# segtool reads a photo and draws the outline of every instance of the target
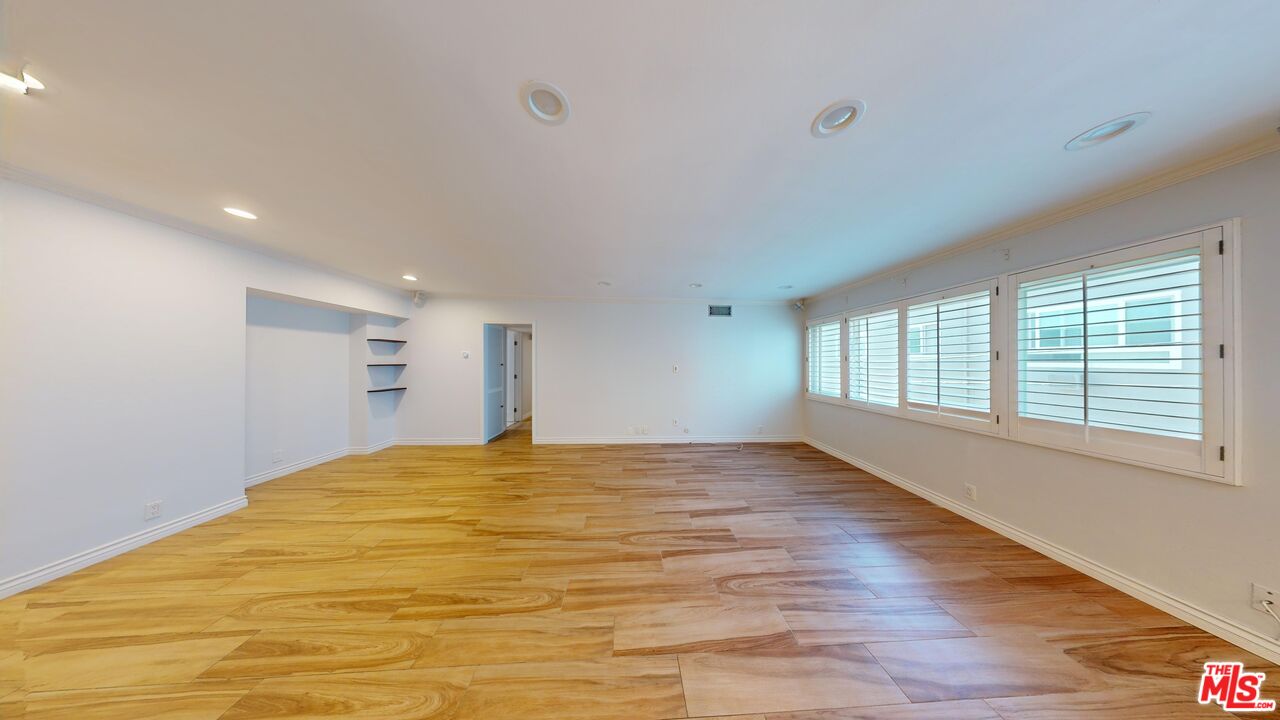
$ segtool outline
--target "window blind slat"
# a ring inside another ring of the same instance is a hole
[[[1202,327],[1200,285],[1201,256],[1198,246],[1142,260],[1085,270],[1021,284],[1018,290],[1016,328],[1018,412],[1021,416],[1200,440],[1203,429]]]
[[[899,405],[898,384],[898,313],[895,309],[847,319],[849,360],[848,399],[886,406]]]
[[[963,410],[966,415],[974,413],[990,413],[990,378],[991,374],[990,333],[990,291],[983,290],[963,296],[909,306],[907,310],[907,400],[914,405],[935,408],[941,414]]]
[[[840,347],[840,323],[838,320],[810,326],[808,330],[808,392],[821,395],[836,397],[840,396],[840,377],[842,362]]]

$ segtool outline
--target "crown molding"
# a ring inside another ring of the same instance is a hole
[[[771,300],[732,298],[690,298],[668,297],[600,297],[567,295],[563,296],[548,296],[536,295],[434,292],[424,291],[427,300],[518,301],[614,304],[675,304],[704,305],[725,304],[745,306],[790,306],[795,300]]]
[[[1186,181],[1234,165],[1280,150],[1280,133],[1274,133],[1253,141],[1236,146],[1226,151],[1152,175],[1137,181],[1117,186],[1078,202],[1015,222],[909,261],[832,288],[809,297],[806,301],[818,300],[840,295],[855,289],[906,273],[970,251],[1043,229]]]

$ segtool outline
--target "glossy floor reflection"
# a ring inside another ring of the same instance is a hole
[[[1038,554],[804,445],[532,446],[525,425],[486,447],[400,447],[332,462],[252,488],[248,508],[0,602],[0,718],[261,718],[650,719],[728,716],[758,720],[1036,720],[1224,717],[1220,710],[1195,704],[1194,690],[1202,661],[1235,659],[1280,678],[1276,667]]]

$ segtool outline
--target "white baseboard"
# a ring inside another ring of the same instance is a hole
[[[246,488],[329,461],[345,456],[352,451],[348,447],[337,450],[257,474],[247,477],[243,483]]]
[[[533,444],[563,444],[586,445],[626,444],[738,444],[804,442],[804,438],[797,436],[765,436],[761,435],[739,436],[694,436],[681,434],[669,436],[643,435],[639,436],[547,437],[534,437]]]
[[[534,437],[533,444],[564,444],[587,445],[622,444],[683,444],[698,443],[702,444],[769,443],[800,443],[806,441],[800,436],[692,436],[686,435],[660,436],[637,436]],[[399,438],[365,448],[348,448],[347,454],[368,454],[392,446],[468,446],[485,445],[484,439],[477,437],[447,437],[443,438]],[[309,460],[286,472],[279,472],[274,478],[340,456],[336,455],[323,459],[316,459],[316,463]]]
[[[174,520],[148,528],[133,534],[32,570],[0,580],[0,599],[48,582],[83,568],[245,507],[249,504],[246,496],[241,496]]]
[[[352,455],[364,455],[371,454],[399,443],[393,438],[369,446],[357,447],[350,447],[346,449],[345,454]]]
[[[1220,638],[1273,662],[1280,662],[1280,641],[1240,625],[1229,619],[1171,595],[1132,577],[1076,553],[1066,548],[997,519],[875,465],[856,458],[812,438],[806,438],[804,442],[817,449],[861,469],[935,504],[951,511],[1079,571],[1089,576]]]

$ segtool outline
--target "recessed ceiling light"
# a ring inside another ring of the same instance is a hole
[[[405,280],[411,282],[415,282],[419,279],[415,276],[410,274],[406,274],[401,277]]]
[[[778,286],[778,289],[784,290],[788,290],[793,289],[794,286],[790,284],[786,284]]]
[[[22,71],[22,80],[30,89],[39,90],[43,90],[47,88],[42,82],[27,72],[25,66]]]
[[[24,94],[28,92],[29,87],[27,83],[20,79],[4,73],[0,73],[0,87],[1,87]]]
[[[816,116],[811,126],[811,132],[815,137],[824,138],[846,130],[859,122],[866,113],[866,105],[862,100],[854,99],[843,99],[830,104]]]
[[[1120,117],[1092,128],[1080,134],[1067,143],[1064,148],[1069,151],[1081,150],[1101,144],[1128,132],[1145,122],[1152,114],[1148,112],[1139,112]]]
[[[232,207],[224,207],[224,212],[243,219],[254,220],[258,219],[258,216],[248,211]]]
[[[541,81],[530,81],[521,88],[520,96],[522,104],[529,113],[536,119],[548,125],[557,125],[563,123],[568,117],[570,113],[570,106],[566,94],[553,84]]]
[[[689,284],[690,289],[691,288],[701,288],[703,284],[694,282]]]
[[[602,280],[597,282],[597,285],[601,287],[609,287],[613,284],[611,282]]]
[[[21,70],[21,78],[6,73],[0,72],[0,86],[6,89],[24,94],[28,94],[29,90],[44,90],[45,86],[42,82],[27,72],[26,65]]]

